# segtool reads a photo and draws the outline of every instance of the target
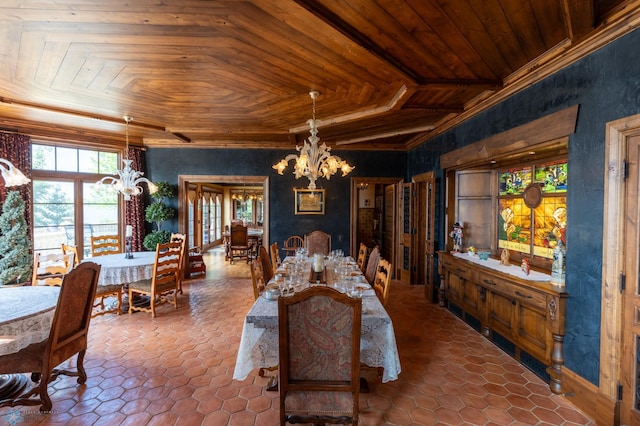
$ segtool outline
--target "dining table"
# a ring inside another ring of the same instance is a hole
[[[350,285],[366,286],[357,297],[362,297],[362,311],[360,353],[360,362],[369,367],[380,367],[384,370],[381,379],[383,383],[396,380],[401,372],[401,368],[393,324],[391,319],[372,288],[358,277],[362,275],[359,269],[352,267],[348,282],[343,282],[333,272],[332,261],[327,261],[323,274],[316,277],[311,269],[312,259],[307,259],[304,268],[304,282],[299,290],[312,285],[325,285],[330,286],[346,292]],[[271,368],[277,366],[279,361],[278,316],[278,306],[277,299],[268,298],[266,293],[262,293],[254,302],[245,318],[233,376],[237,380],[244,380],[252,370],[260,368]],[[281,267],[276,271],[275,278],[268,283],[267,288],[275,286],[274,280],[281,280],[294,260],[292,256],[287,256],[283,261]],[[355,265],[354,260],[350,259],[350,264]]]
[[[100,290],[100,286],[115,285],[121,285],[125,286],[129,283],[153,278],[156,251],[131,252],[128,258],[126,253],[119,253],[85,258],[83,261],[91,261],[101,266],[97,294],[101,294]],[[129,307],[129,300],[125,291],[122,302],[121,311],[127,314]],[[145,297],[139,297],[134,300],[134,305],[146,305],[150,301]],[[116,305],[111,305],[108,309],[114,309]]]
[[[6,399],[19,392],[28,384],[25,376],[21,374],[6,374],[2,373],[1,356],[17,352],[32,344],[48,339],[59,296],[60,287],[54,286],[20,286],[16,287],[0,286],[0,400]]]
[[[119,253],[85,258],[83,261],[91,261],[101,266],[100,275],[98,285],[110,285],[125,284],[145,279],[152,279],[155,259],[155,251],[145,251],[141,252],[133,252],[131,258],[127,258],[125,253]]]

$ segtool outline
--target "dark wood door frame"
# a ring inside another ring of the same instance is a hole
[[[263,240],[266,245],[269,241],[269,176],[229,175],[178,175],[178,216],[179,232],[186,234],[188,229],[188,216],[187,212],[188,200],[187,200],[189,184],[196,183],[235,183],[253,185],[262,185],[263,191]]]
[[[402,178],[394,177],[396,178],[374,177],[352,177],[351,180],[350,223],[350,253],[357,256],[358,251],[357,242],[358,216],[358,189],[357,187],[358,183],[367,183],[371,185],[380,184],[384,185],[399,184],[403,182]]]

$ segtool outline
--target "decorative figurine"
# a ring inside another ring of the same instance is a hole
[[[523,259],[521,264],[521,268],[523,272],[527,275],[531,274],[530,273],[530,265],[528,259]]]
[[[510,264],[510,260],[509,262],[510,256],[509,250],[505,248],[502,252],[501,254],[501,258],[500,262],[502,265],[509,266]]]
[[[458,222],[456,222],[453,227],[453,229],[450,234],[450,236],[453,240],[453,251],[456,252],[461,252],[463,233],[463,226]]]
[[[565,259],[566,253],[562,243],[562,239],[559,239],[553,251],[553,257],[551,277],[550,283],[564,287],[565,283],[566,267],[565,263]]]

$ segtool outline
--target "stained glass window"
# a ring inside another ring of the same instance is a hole
[[[560,239],[566,245],[565,237],[567,222],[567,206],[566,197],[568,181],[567,161],[563,160],[504,170],[499,172],[498,223],[498,247],[529,255],[552,259],[553,249]]]

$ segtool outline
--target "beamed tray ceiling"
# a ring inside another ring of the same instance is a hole
[[[640,1],[610,0],[226,0],[58,0],[9,0],[0,2],[0,129],[28,134],[39,140],[88,142],[121,147],[124,142],[124,115],[131,115],[130,142],[136,145],[177,147],[293,148],[309,135],[306,122],[311,116],[310,90],[321,92],[316,107],[320,139],[336,149],[407,150],[424,142],[638,26]]]

